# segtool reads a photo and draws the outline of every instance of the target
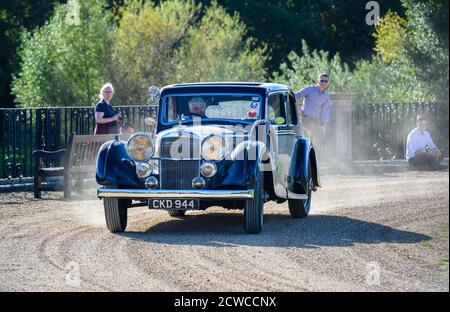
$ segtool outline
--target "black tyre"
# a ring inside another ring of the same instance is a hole
[[[263,175],[258,168],[258,173],[256,178],[254,190],[254,198],[250,200],[247,200],[246,205],[244,209],[244,214],[245,220],[244,225],[245,231],[249,234],[257,234],[261,233],[263,226],[263,217],[264,195],[264,186]]]
[[[173,217],[178,217],[183,216],[187,213],[186,212],[185,210],[168,210],[168,214]]]
[[[311,166],[308,161],[308,189],[306,192],[308,196],[309,197],[305,200],[297,199],[289,199],[288,202],[289,209],[290,213],[293,218],[304,218],[308,216],[310,210],[312,195],[312,190],[314,186],[313,183],[312,173],[311,170]]]
[[[115,233],[120,232],[124,232],[127,226],[127,210],[131,203],[131,200],[127,199],[111,198],[104,198],[103,200],[104,206],[105,216],[107,228],[108,228],[110,232]],[[114,186],[106,186],[109,188],[117,188]]]

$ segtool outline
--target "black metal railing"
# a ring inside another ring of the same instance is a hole
[[[428,121],[428,129],[435,144],[439,147],[445,149],[446,156],[448,155],[449,141],[449,103],[435,102],[429,103],[415,103],[399,104],[391,103],[387,104],[369,103],[354,103],[352,112],[353,154],[353,159],[358,160],[381,159],[403,159],[405,156],[405,150],[407,137],[410,131],[416,127],[416,118],[418,114],[424,115]]]
[[[32,150],[43,149],[51,151],[65,148],[69,137],[72,132],[79,134],[92,134],[95,126],[94,107],[70,107],[66,108],[8,109],[0,109],[0,179],[11,178],[32,177]],[[134,126],[135,130],[149,132],[153,131],[153,126],[145,122],[146,117],[154,118],[156,114],[156,108],[152,106],[115,106],[115,110],[121,113],[124,118],[121,123],[129,122]]]
[[[29,177],[33,175],[32,151],[37,149],[56,150],[66,147],[67,140],[72,132],[79,134],[92,134],[95,124],[94,107],[70,107],[68,108],[8,109],[0,109],[0,179],[11,178]],[[434,103],[388,104],[371,104],[354,103],[352,112],[353,154],[353,159],[357,160],[376,159],[400,159],[404,158],[407,134],[415,127],[415,119],[418,113],[424,114],[429,122],[429,130],[436,145],[445,149],[448,156],[449,140],[449,103]],[[146,118],[156,118],[156,106],[145,106],[115,106],[116,110],[124,116],[122,123],[131,122],[137,131],[152,132],[154,127],[145,122]]]

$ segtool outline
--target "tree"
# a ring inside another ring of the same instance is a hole
[[[391,62],[404,60],[404,51],[406,42],[408,39],[408,32],[406,28],[406,21],[396,14],[392,12],[388,12],[382,19],[380,19],[376,25],[376,30],[374,36],[376,45],[374,49],[377,52],[384,62]]]
[[[116,89],[116,101],[125,104],[138,104],[145,103],[146,91],[151,84],[160,86],[175,82],[174,78],[177,65],[176,50],[199,11],[199,7],[195,6],[192,1],[176,1],[166,1],[156,8],[152,3],[141,4],[136,1],[128,3],[121,14],[120,24],[118,30],[117,37],[112,48],[113,53],[111,62],[107,69],[107,76],[112,82]]]
[[[254,48],[254,40],[251,38],[244,40],[246,29],[245,25],[240,21],[238,15],[230,16],[223,7],[218,6],[216,2],[212,2],[211,6],[207,8],[205,13],[199,22],[196,27],[191,27],[187,33],[187,37],[177,55],[179,60],[177,68],[177,73],[176,80],[188,82],[203,81],[258,81],[263,80],[266,74],[264,67],[266,59],[264,48]]]
[[[422,81],[427,84],[430,89],[440,99],[448,103],[449,99],[449,4],[448,0],[401,0],[406,9],[407,26],[411,34],[411,36],[405,47],[407,56],[418,69],[417,74]]]
[[[43,25],[53,11],[53,6],[58,3],[64,0],[48,0],[42,1],[16,0],[14,1],[0,1],[0,41],[2,44],[0,51],[0,107],[8,107],[13,106],[13,97],[11,94],[12,73],[16,73],[20,69],[20,64],[17,55],[17,50],[21,43],[21,38],[20,34],[25,30],[30,30],[37,26]]]
[[[353,73],[353,81],[352,88],[360,94],[359,102],[378,102],[380,103],[391,102],[403,103],[433,101],[439,99],[439,93],[434,87],[435,82],[430,83],[431,80],[424,79],[423,68],[422,64],[419,62],[408,53],[408,48],[415,40],[415,35],[407,20],[404,19],[392,12],[388,12],[376,25],[376,30],[374,35],[376,44],[375,50],[376,52],[371,61],[359,61]],[[428,64],[433,63],[431,59],[426,62]],[[446,75],[444,75],[444,81],[448,74],[448,70]]]
[[[377,103],[403,103],[426,102],[435,100],[435,97],[429,93],[424,83],[417,78],[415,68],[408,65],[407,63],[397,62],[386,63],[379,55],[375,55],[370,61],[366,60],[362,60],[358,62],[354,71],[353,70],[351,87],[353,91],[358,93],[358,102],[362,103],[366,102]]]
[[[147,88],[151,85],[163,85],[180,82],[232,80],[262,80],[265,74],[264,65],[266,57],[262,49],[252,49],[252,39],[244,40],[245,27],[239,20],[238,16],[231,16],[221,7],[214,3],[209,7],[196,6],[193,1],[170,0],[162,2],[158,5],[130,2],[122,13],[116,41],[113,48],[113,55],[111,65],[108,70],[108,76],[116,87],[116,97],[119,102],[131,104],[145,103]]]
[[[113,31],[110,16],[104,9],[104,2],[100,0],[91,1],[87,0],[71,1],[66,5],[58,5],[52,18],[43,26],[32,33],[25,33],[23,43],[20,49],[21,69],[18,75],[14,77],[12,89],[18,104],[25,107],[89,105],[96,101],[98,91],[104,80],[103,65],[109,61],[109,48]],[[76,17],[72,21],[70,17]]]
[[[351,73],[347,64],[342,61],[338,53],[331,57],[329,52],[325,51],[319,51],[315,50],[311,51],[304,39],[302,42],[302,56],[300,56],[295,52],[291,52],[288,57],[290,66],[285,63],[281,65],[280,72],[275,73],[274,81],[280,83],[285,84],[296,90],[297,90],[308,85],[315,84],[319,74],[326,72],[329,74],[330,80],[330,84],[329,91],[334,92],[350,91]]]
[[[372,56],[375,44],[372,35],[374,27],[366,24],[365,17],[369,11],[365,7],[368,1],[354,0],[305,0],[299,1],[287,0],[269,0],[265,1],[249,0],[238,1],[234,0],[217,0],[230,14],[239,13],[240,19],[247,26],[248,32],[247,36],[255,38],[258,43],[269,48],[271,58],[265,63],[270,72],[277,70],[281,64],[287,62],[289,53],[293,51],[300,55],[302,51],[299,42],[304,39],[312,49],[329,51],[331,55],[339,53],[343,60],[351,65],[361,58],[368,59]],[[403,16],[403,8],[400,0],[378,0],[380,7],[380,17],[390,10]],[[211,0],[196,0],[208,6]]]

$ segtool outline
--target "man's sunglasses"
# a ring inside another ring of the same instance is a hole
[[[328,83],[328,80],[320,80],[321,83]]]

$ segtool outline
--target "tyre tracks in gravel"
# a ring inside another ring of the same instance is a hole
[[[184,217],[175,218],[162,211],[148,211],[145,207],[129,210],[129,225],[125,233],[109,234],[104,224],[101,202],[97,200],[61,201],[51,192],[52,200],[24,200],[14,194],[0,200],[0,246],[3,252],[0,256],[0,290],[115,291],[381,291],[426,291],[431,290],[448,291],[448,266],[438,267],[435,263],[438,257],[448,257],[448,234],[437,237],[432,230],[438,226],[448,227],[448,172],[438,173],[409,172],[379,176],[327,176],[322,179],[323,188],[314,194],[310,217],[303,219],[291,219],[286,204],[266,203],[265,208],[265,226],[261,235],[247,235],[243,230],[243,212],[216,208],[189,213]],[[367,265],[374,262],[380,265],[380,283],[372,286],[367,283]],[[69,286],[65,280],[70,262],[79,266],[79,287]]]

